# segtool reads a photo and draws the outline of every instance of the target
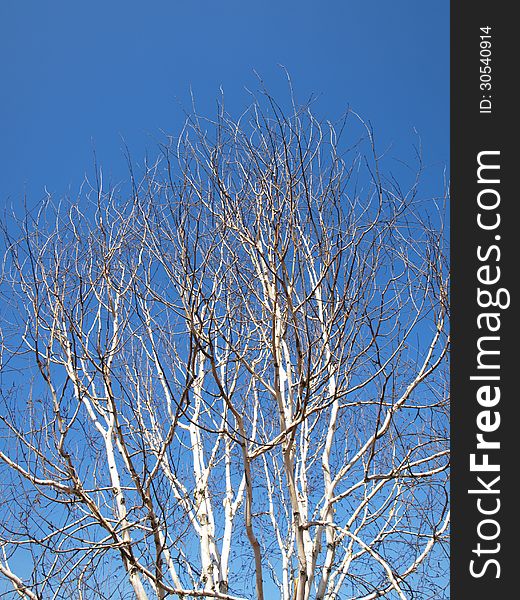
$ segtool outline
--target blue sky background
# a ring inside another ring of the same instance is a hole
[[[420,135],[427,169],[421,196],[443,194],[443,171],[449,161],[449,1],[421,2],[414,0],[314,0],[200,1],[176,0],[91,0],[82,3],[69,0],[1,0],[0,11],[0,210],[7,206],[22,212],[24,194],[32,207],[45,195],[45,188],[58,196],[77,193],[86,172],[92,172],[93,147],[105,173],[113,182],[125,179],[128,173],[122,151],[123,137],[137,163],[147,151],[153,156],[162,131],[176,135],[184,119],[182,107],[189,107],[191,86],[200,113],[213,115],[221,86],[225,92],[227,109],[237,115],[251,99],[245,89],[258,90],[257,70],[274,96],[287,98],[287,80],[278,65],[283,64],[290,72],[297,97],[305,101],[312,93],[321,96],[316,108],[320,115],[334,120],[349,106],[374,125],[379,151],[387,150],[386,168],[403,171],[398,159],[409,160]]]
[[[359,0],[309,1],[245,1],[119,0],[86,2],[3,0],[0,6],[0,48],[2,59],[0,102],[0,205],[17,206],[26,192],[30,206],[43,197],[45,188],[58,195],[77,192],[84,174],[92,169],[93,145],[104,170],[118,181],[127,176],[121,141],[123,136],[136,163],[147,151],[154,156],[161,129],[175,135],[183,120],[182,106],[189,106],[189,88],[193,89],[200,113],[212,114],[222,85],[229,111],[238,112],[250,100],[244,88],[259,89],[253,69],[258,70],[275,96],[287,94],[286,80],[278,64],[288,67],[298,97],[305,100],[311,93],[320,94],[319,113],[330,118],[339,117],[348,104],[374,125],[380,150],[391,148],[388,157],[408,160],[417,137],[413,133],[414,126],[421,136],[426,164],[431,166],[425,183],[436,193],[442,190],[442,169],[449,159],[449,0],[432,2]]]

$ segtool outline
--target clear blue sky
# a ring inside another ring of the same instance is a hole
[[[113,0],[81,2],[66,0],[3,0],[0,6],[0,49],[2,60],[0,103],[0,204],[17,205],[26,190],[31,205],[43,196],[44,187],[57,194],[77,191],[84,173],[92,168],[92,144],[105,171],[118,180],[125,176],[121,137],[125,139],[136,162],[143,157],[146,148],[152,155],[161,129],[175,135],[182,121],[181,105],[188,105],[188,91],[191,85],[201,112],[213,113],[220,85],[225,89],[227,107],[236,112],[249,100],[243,87],[258,88],[253,69],[259,71],[274,94],[286,94],[285,78],[277,66],[280,62],[289,69],[299,98],[305,99],[310,93],[320,94],[319,113],[337,118],[349,104],[374,125],[381,150],[391,144],[390,156],[406,159],[414,142],[413,127],[421,134],[426,162],[434,166],[436,180],[440,186],[439,165],[447,164],[449,147],[449,1],[423,2],[408,0],[261,1]]]
[[[188,106],[191,86],[200,112],[212,115],[222,86],[230,112],[238,112],[250,100],[245,88],[258,89],[255,68],[275,96],[287,94],[286,79],[277,64],[283,64],[290,71],[297,96],[303,100],[312,93],[320,95],[319,113],[333,119],[350,106],[373,124],[380,150],[389,148],[387,166],[395,159],[409,159],[416,139],[414,127],[421,136],[426,164],[431,166],[427,173],[424,194],[442,193],[442,172],[449,159],[449,1],[385,0],[231,0],[227,1],[193,0],[0,0],[0,206],[21,206],[25,192],[31,206],[44,196],[44,187],[57,195],[77,192],[86,171],[91,171],[93,145],[104,171],[119,181],[127,175],[121,149],[123,136],[137,163],[147,150],[153,155],[162,130],[176,135],[183,120],[182,105]]]

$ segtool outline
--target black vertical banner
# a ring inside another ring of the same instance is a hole
[[[518,120],[513,108],[518,69],[516,60],[518,31],[514,31],[512,5],[507,2],[451,2],[451,88],[452,274],[452,434],[453,482],[452,492],[451,597],[457,600],[520,597],[515,591],[520,573],[520,540],[518,488],[520,453],[520,434],[517,408],[520,400],[513,377],[520,377],[519,352],[514,346],[519,334],[516,294],[512,284],[520,270],[517,264],[520,230],[516,218],[519,196],[512,183],[520,168],[513,163],[520,153],[512,150]]]

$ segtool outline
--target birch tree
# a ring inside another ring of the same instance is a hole
[[[190,115],[180,135],[165,142],[156,161],[132,168],[128,186],[107,186],[98,167],[74,201],[49,196],[36,211],[8,219],[4,225],[5,251],[2,272],[2,352],[0,464],[4,502],[0,514],[0,589],[7,597],[31,599],[64,598],[189,598],[313,600],[445,597],[448,529],[448,279],[443,216],[445,197],[421,200],[421,163],[407,185],[384,176],[372,129],[351,111],[336,125],[316,119],[308,105],[283,111],[268,94],[235,121],[222,109],[213,121]]]

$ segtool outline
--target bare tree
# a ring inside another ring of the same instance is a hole
[[[442,216],[444,199],[419,201],[420,169],[406,192],[393,179],[382,176],[371,129],[352,111],[336,126],[316,120],[307,104],[284,112],[268,94],[234,122],[222,109],[214,122],[190,115],[180,136],[163,146],[158,160],[131,174],[130,190],[105,185],[99,168],[94,182],[85,181],[79,200],[56,203],[50,196],[38,210],[4,226],[7,249],[3,263],[1,465],[4,504],[0,513],[0,576],[13,596],[25,598],[240,598],[300,600],[444,597],[448,522],[447,270]]]

